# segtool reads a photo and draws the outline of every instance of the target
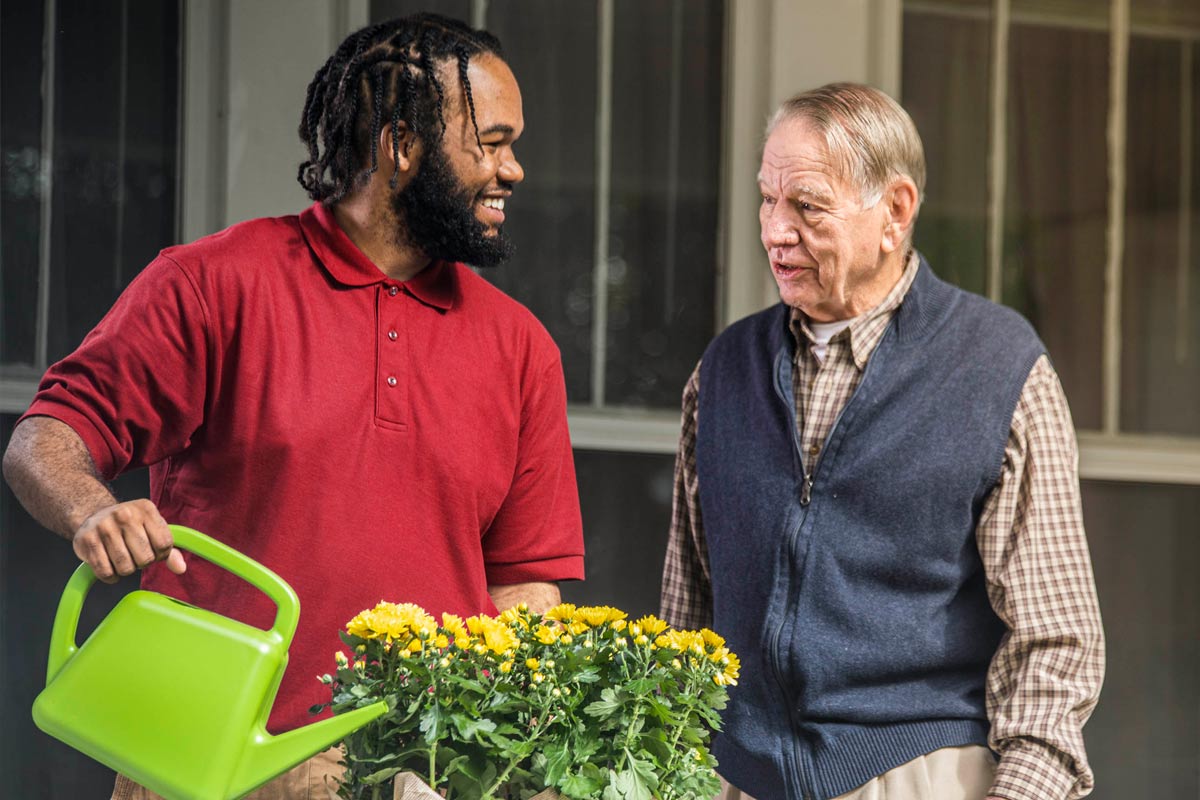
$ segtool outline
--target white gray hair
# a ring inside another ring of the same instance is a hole
[[[825,138],[828,154],[844,178],[860,190],[863,205],[869,209],[879,202],[887,185],[898,176],[907,176],[916,184],[919,204],[924,197],[926,169],[922,142],[911,117],[895,100],[880,90],[865,85],[849,83],[833,83],[795,95],[782,103],[772,116],[766,128],[767,138],[782,121],[804,120]]]

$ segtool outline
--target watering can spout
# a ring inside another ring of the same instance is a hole
[[[261,730],[251,738],[230,788],[229,797],[241,797],[311,756],[336,744],[351,733],[387,711],[387,704],[382,701],[342,714],[278,735],[271,735]]]

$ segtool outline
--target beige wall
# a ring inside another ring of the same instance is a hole
[[[297,167],[306,155],[296,131],[308,81],[347,33],[367,22],[367,0],[256,0],[250,3],[227,0],[196,0],[186,5],[185,36],[184,182],[183,239],[190,240],[238,221],[261,216],[294,213],[309,202],[296,180]]]

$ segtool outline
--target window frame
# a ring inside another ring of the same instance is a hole
[[[834,9],[819,0],[770,0],[756,4],[731,1],[726,3],[721,172],[717,267],[717,315],[719,328],[778,301],[758,241],[757,196],[752,176],[757,172],[763,122],[774,105],[797,90],[836,78],[867,81],[898,96],[904,11],[947,7],[935,1],[880,0]],[[238,178],[230,175],[230,146],[236,126],[252,123],[266,141],[276,132],[291,136],[291,121],[242,116],[230,119],[230,75],[236,57],[229,33],[247,9],[228,0],[184,4],[179,224],[182,241],[188,241],[227,225],[231,197],[238,193]],[[1200,437],[1139,435],[1120,432],[1106,399],[1104,430],[1079,430],[1080,479],[1200,485]],[[645,410],[575,403],[567,410],[575,449],[670,454],[676,450],[680,421],[677,409]],[[334,46],[347,34],[368,22],[369,0],[310,1],[322,14],[305,15],[291,10],[289,17],[307,17],[316,35]],[[1120,255],[1110,253],[1105,326],[1106,397],[1119,388]],[[0,366],[0,412],[21,413],[32,399],[45,363],[28,370]],[[1114,69],[1125,70],[1120,48],[1130,35],[1129,0],[1112,0]],[[266,190],[286,205],[297,191],[287,175]],[[1024,19],[1007,0],[993,0],[995,18]],[[1004,85],[993,85],[992,114],[1003,113]],[[472,20],[477,23],[486,18],[488,0],[472,0]],[[1110,147],[1110,166],[1123,170],[1123,154]],[[1111,187],[1110,210],[1122,201],[1117,187]],[[1002,193],[992,187],[993,202],[1002,214]],[[1000,281],[992,277],[988,292],[995,300]],[[596,261],[602,265],[604,253],[598,243]],[[613,1],[597,0],[602,13]],[[47,325],[46,316],[39,314],[39,327]],[[958,8],[957,14],[981,13]]]
[[[1108,231],[1102,352],[1101,429],[1078,429],[1080,480],[1200,485],[1200,436],[1137,434],[1120,431],[1121,373],[1121,289],[1124,249],[1126,145],[1126,108],[1129,40],[1135,34],[1193,42],[1192,53],[1200,46],[1200,32],[1189,33],[1157,25],[1134,25],[1130,18],[1130,0],[1109,0],[1109,18],[1104,22],[1077,19],[1068,15],[1013,9],[1011,0],[992,0],[989,7],[969,7],[943,0],[907,0],[900,11],[933,14],[951,18],[982,19],[992,22],[988,179],[989,201],[987,297],[1000,303],[1005,202],[1003,177],[1007,172],[1007,99],[1008,33],[1014,23],[1108,31],[1110,40],[1110,87],[1108,115]],[[1200,245],[1183,236],[1180,261],[1190,258],[1186,248]],[[1189,192],[1180,192],[1186,203],[1192,200]],[[1191,209],[1184,206],[1180,215],[1189,214]]]

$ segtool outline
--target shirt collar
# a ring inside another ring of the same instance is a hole
[[[896,310],[900,307],[916,276],[921,259],[914,249],[910,249],[901,278],[881,302],[876,307],[854,319],[846,330],[834,336],[834,341],[849,336],[851,353],[857,368],[863,371],[871,354],[882,338]],[[809,352],[809,344],[816,342],[807,317],[800,309],[792,308],[790,316],[789,326],[796,340],[798,349]]]
[[[435,261],[411,279],[403,282],[390,279],[354,244],[337,223],[331,209],[317,201],[299,215],[300,225],[303,235],[322,266],[334,281],[347,286],[366,286],[376,284],[400,287],[425,304],[446,311],[453,307],[457,291],[457,265],[442,261]]]

